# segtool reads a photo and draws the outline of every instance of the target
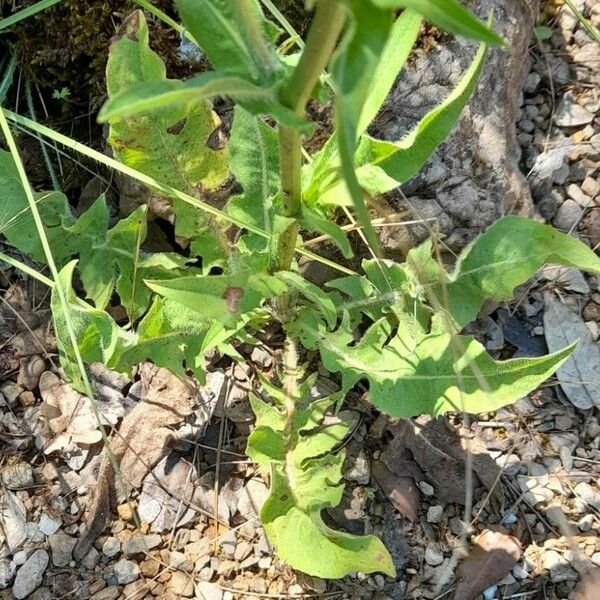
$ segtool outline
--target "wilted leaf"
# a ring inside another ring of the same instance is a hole
[[[485,530],[475,541],[475,545],[471,552],[458,568],[457,576],[458,581],[454,596],[455,600],[475,600],[487,588],[497,583],[509,574],[514,565],[521,557],[522,553],[519,541],[513,537],[500,532]]]
[[[418,517],[418,511],[420,503],[420,493],[414,480],[412,477],[400,476],[394,474],[380,462],[375,462],[372,467],[373,474],[377,482],[385,493],[389,498],[395,508],[405,517],[412,522],[416,521]]]
[[[196,197],[201,197],[205,190],[215,190],[228,178],[228,152],[226,147],[215,150],[209,147],[209,139],[220,123],[212,109],[212,105],[196,89],[179,103],[160,103],[152,98],[159,92],[179,93],[191,85],[167,79],[164,62],[149,47],[147,25],[142,11],[137,10],[129,16],[112,42],[107,67],[107,86],[110,99],[100,113],[100,117],[110,121],[109,141],[117,158],[127,165],[155,178],[161,182]],[[201,234],[208,228],[225,247],[225,241],[216,224],[197,209],[178,199],[173,199],[176,233],[180,237],[189,239]]]
[[[321,510],[339,505],[342,498],[341,470],[344,458],[344,451],[334,452],[335,448],[351,430],[352,423],[321,424],[325,413],[334,401],[330,398],[314,401],[309,400],[313,377],[303,383],[297,398],[289,398],[285,404],[278,400],[279,408],[256,399],[251,403],[257,417],[256,428],[249,437],[247,451],[249,456],[260,465],[271,469],[271,492],[261,511],[261,519],[268,537],[276,548],[278,556],[294,568],[315,576],[333,578],[340,578],[353,571],[368,573],[378,571],[393,575],[395,568],[382,542],[373,536],[356,536],[331,529],[322,521]]]
[[[600,405],[600,349],[581,317],[549,292],[545,294],[544,331],[548,347],[551,351],[566,344],[578,343],[569,359],[557,370],[557,375],[563,390],[571,402],[577,407],[584,410]]]

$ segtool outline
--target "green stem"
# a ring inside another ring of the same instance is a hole
[[[316,14],[309,33],[304,52],[290,80],[281,92],[281,101],[298,115],[303,116],[308,102],[321,74],[328,64],[344,25],[346,16],[345,7],[336,0],[320,0],[318,4]],[[297,220],[301,214],[301,178],[302,156],[302,139],[298,130],[286,127],[280,127],[280,146],[281,180],[283,199],[283,216]],[[294,247],[298,232],[298,226],[288,228],[285,234],[291,243],[283,243],[284,247]],[[288,255],[280,258],[278,262],[281,269],[289,269],[293,255]]]

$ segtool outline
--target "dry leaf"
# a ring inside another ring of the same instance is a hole
[[[117,503],[127,497],[129,490],[140,487],[145,477],[164,455],[169,442],[174,438],[172,427],[178,425],[192,412],[198,395],[197,390],[165,369],[146,364],[140,368],[141,382],[142,393],[140,402],[126,415],[118,432],[111,440],[110,449],[104,449],[97,480],[88,509],[85,532],[75,549],[75,556],[79,561],[85,556],[104,529],[108,515]],[[114,476],[113,464],[119,465],[118,477]]]
[[[553,352],[578,341],[575,351],[557,371],[562,390],[575,407],[582,409],[588,409],[594,406],[600,406],[600,347],[595,343],[589,330],[580,316],[574,312],[551,293],[545,293],[544,331],[549,350]]]
[[[512,536],[499,532],[487,530],[476,538],[474,547],[458,568],[457,577],[457,585],[454,596],[454,600],[475,600],[486,589],[503,579],[520,559],[522,554],[521,546],[518,540]]]
[[[402,515],[412,522],[416,521],[418,517],[418,511],[420,503],[420,493],[414,481],[411,477],[398,476],[393,473],[380,462],[375,462],[372,468],[375,479],[384,492],[389,498],[395,509],[399,511]]]
[[[600,567],[596,567],[588,571],[587,571],[582,574],[580,583],[576,590],[575,596],[574,600],[600,600]]]

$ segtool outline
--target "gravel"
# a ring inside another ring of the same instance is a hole
[[[116,563],[113,568],[115,577],[120,585],[125,585],[133,582],[138,579],[140,572],[138,565],[132,561],[123,559]]]
[[[36,590],[42,582],[43,575],[48,565],[49,559],[48,553],[44,550],[38,548],[19,569],[16,574],[12,589],[12,593],[17,600],[25,599]]]

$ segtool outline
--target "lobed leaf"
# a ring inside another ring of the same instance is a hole
[[[452,275],[448,276],[433,267],[428,269],[429,273],[424,273],[423,260],[418,260],[412,268],[416,276],[441,306],[447,306],[447,310],[460,328],[474,319],[486,299],[499,301],[510,300],[516,287],[526,282],[545,264],[556,264],[575,268],[592,273],[600,273],[600,258],[582,242],[547,225],[524,218],[512,216],[499,220],[462,252]]]
[[[331,529],[324,522],[321,516],[322,510],[337,506],[342,499],[343,485],[341,481],[344,452],[334,450],[349,432],[353,424],[347,421],[323,426],[322,421],[326,410],[334,401],[330,398],[314,401],[306,400],[307,395],[300,393],[297,398],[280,399],[277,406],[269,405],[257,399],[252,400],[252,407],[257,417],[256,428],[249,437],[247,453],[258,464],[271,469],[271,491],[261,511],[261,519],[268,537],[276,549],[278,556],[294,568],[314,576],[330,578],[340,578],[355,570],[367,573],[379,571],[394,577],[395,569],[390,556],[380,540],[373,536],[356,536]]]

